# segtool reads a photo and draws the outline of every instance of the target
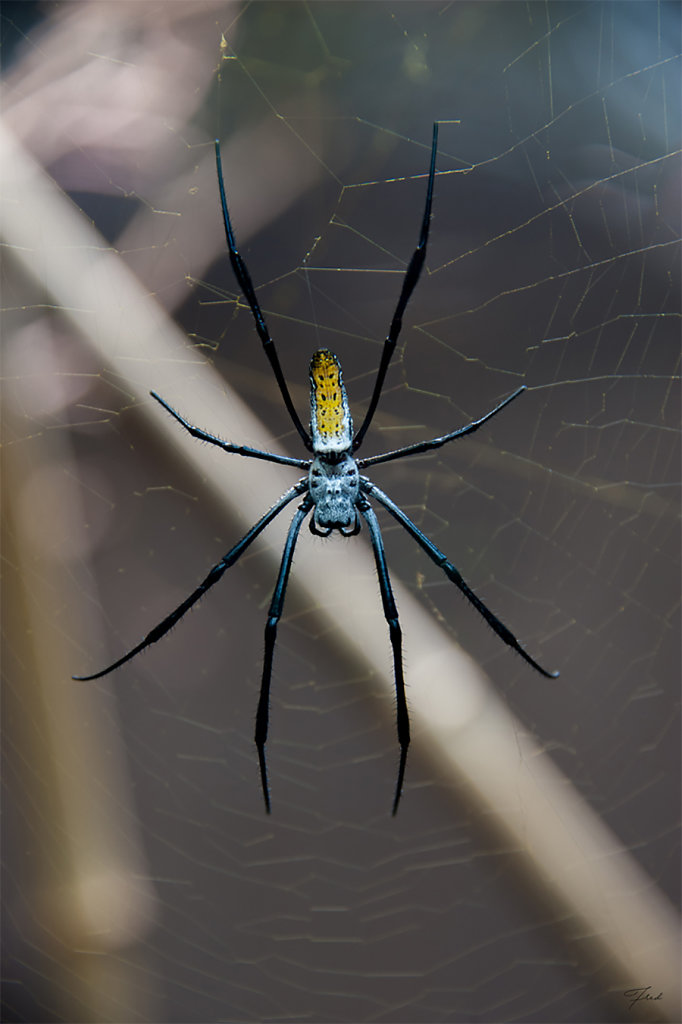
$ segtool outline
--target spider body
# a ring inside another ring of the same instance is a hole
[[[474,593],[453,564],[388,496],[359,471],[365,467],[429,451],[477,430],[526,390],[522,385],[481,418],[446,435],[366,458],[354,458],[374,415],[401,327],[403,314],[423,268],[430,224],[439,125],[434,124],[426,198],[418,244],[407,266],[399,298],[384,345],[371,398],[360,429],[355,434],[338,358],[326,349],[315,351],[310,364],[311,398],[310,435],[304,427],[294,407],[246,265],[237,249],[227,206],[218,140],[215,144],[220,199],[229,255],[233,270],[253,314],[255,325],[291,419],[312,459],[298,459],[227,442],[190,423],[154,391],[152,395],[180,425],[194,437],[217,446],[230,453],[305,469],[306,475],[290,488],[213,568],[191,594],[133,648],[108,667],[92,675],[72,677],[83,680],[97,679],[121,666],[150,645],[163,637],[239,558],[266,526],[294,499],[302,498],[289,528],[265,629],[265,650],[255,732],[263,797],[268,814],[271,808],[265,752],[269,722],[270,688],[277,628],[281,615],[296,543],[304,520],[311,512],[310,529],[316,536],[327,537],[335,530],[345,537],[359,533],[363,519],[369,533],[392,650],[396,693],[396,719],[400,756],[392,813],[396,813],[400,800],[410,738],[402,659],[402,635],[389,577],[381,532],[370,498],[384,507],[479,612],[499,638],[542,675],[551,679],[559,674],[546,671],[523,648],[512,633]]]

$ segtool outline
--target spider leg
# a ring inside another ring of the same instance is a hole
[[[281,616],[294,550],[302,523],[314,504],[308,495],[297,509],[290,525],[286,540],[279,572],[268,614],[265,630],[265,648],[261,688],[256,718],[255,741],[258,752],[261,782],[266,811],[269,815],[271,810],[265,751],[269,721],[269,698],[274,650],[278,623]]]
[[[106,675],[121,666],[149,646],[163,637],[184,615],[222,576],[226,570],[236,562],[252,542],[289,502],[307,490],[307,478],[304,478],[286,492],[248,532],[212,569],[200,585],[172,612],[146,635],[141,642],[119,659],[104,669],[91,675],[73,676],[73,680],[86,681],[93,680]]]
[[[468,586],[457,569],[431,540],[425,536],[422,532],[390,498],[364,476],[361,480],[361,488],[363,492],[370,495],[383,505],[389,512],[417,542],[426,553],[444,572],[483,617],[496,634],[510,647],[523,657],[530,665],[547,678],[557,678],[559,672],[549,672],[543,668],[524,650],[511,632],[486,606]]]
[[[393,354],[402,325],[402,318],[413,291],[420,277],[424,264],[429,231],[433,195],[438,135],[438,122],[433,124],[433,137],[425,205],[419,240],[406,271],[398,301],[384,345],[376,380],[368,409],[363,422],[356,434],[353,442],[352,451],[357,450],[360,446],[372,420],[381,394],[387,370]]]
[[[216,163],[221,205],[228,250],[231,264],[237,280],[250,307],[253,315],[257,332],[260,338],[274,374],[287,410],[294,425],[307,449],[312,451],[312,442],[295,409],[281,368],[275,347],[271,338],[258,302],[251,277],[244,261],[238,252],[228,210],[223,175],[219,141],[215,139]]]
[[[387,567],[382,536],[376,515],[366,498],[359,497],[358,507],[368,526],[375,558],[376,568],[381,593],[384,615],[388,624],[391,643],[393,651],[394,671],[397,705],[397,730],[400,749],[400,759],[394,799],[392,809],[392,816],[396,814],[401,796],[410,736],[409,718],[405,692],[401,645],[402,634]]]
[[[473,433],[527,389],[524,384],[489,412],[479,419],[444,436],[430,440],[413,444],[399,449],[380,454],[375,456],[357,460],[358,466],[362,468],[367,466],[390,461],[412,454],[417,454],[435,449],[457,438]]]
[[[155,392],[151,390],[150,395],[168,411],[173,418],[177,421],[194,437],[219,447],[228,452],[285,465],[291,465],[301,468],[309,469],[310,461],[287,457],[252,448],[248,446],[235,445],[225,441],[191,424],[167,402]]]

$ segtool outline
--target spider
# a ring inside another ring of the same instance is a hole
[[[163,637],[208,590],[215,585],[273,519],[296,498],[302,498],[290,524],[265,629],[265,651],[255,731],[262,791],[267,814],[272,811],[265,750],[268,732],[271,677],[275,644],[295,547],[303,521],[311,513],[310,532],[324,538],[337,531],[346,538],[359,533],[362,519],[366,523],[373,549],[382,602],[392,648],[397,707],[397,730],[400,755],[392,812],[396,815],[402,792],[410,734],[403,673],[401,629],[387,567],[381,531],[370,498],[386,509],[474,606],[498,636],[544,677],[555,678],[559,672],[549,673],[522,648],[517,639],[468,586],[455,566],[385,493],[359,472],[366,467],[434,450],[459,437],[472,434],[526,390],[523,385],[479,419],[437,438],[365,458],[355,458],[373,419],[402,324],[402,317],[423,269],[430,226],[438,139],[438,123],[434,124],[425,205],[418,243],[407,267],[397,304],[384,345],[371,398],[359,431],[355,435],[338,357],[324,348],[314,353],[310,364],[311,404],[310,433],[305,429],[295,409],[247,267],[237,249],[226,200],[219,141],[215,141],[216,164],[222,214],[231,265],[254,318],[256,328],[290,417],[312,459],[297,459],[227,442],[190,423],[155,392],[150,393],[190,435],[231,453],[303,469],[306,475],[288,489],[248,532],[210,571],[196,589],[132,649],[100,672],[72,678],[87,681],[105,676]]]

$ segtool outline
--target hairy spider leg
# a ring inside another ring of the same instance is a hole
[[[361,514],[367,523],[375,558],[376,569],[380,587],[384,616],[388,624],[394,664],[394,678],[396,693],[396,717],[398,740],[400,748],[400,759],[394,799],[392,807],[392,816],[396,815],[401,796],[410,739],[409,717],[405,691],[402,656],[402,637],[397,608],[394,598],[387,566],[382,536],[376,514],[365,497],[359,497],[358,506]]]
[[[382,391],[387,370],[393,354],[402,325],[402,318],[413,291],[420,277],[424,265],[429,232],[433,195],[438,136],[438,122],[433,124],[433,134],[430,164],[424,213],[422,221],[419,240],[406,271],[396,309],[393,316],[388,334],[385,340],[377,376],[369,406],[363,422],[353,441],[353,451],[357,450],[361,444],[372,420]]]
[[[361,490],[366,494],[370,495],[386,508],[389,512],[417,542],[432,560],[458,588],[482,616],[497,635],[535,669],[546,678],[557,678],[560,672],[550,672],[541,667],[521,646],[509,629],[491,612],[466,583],[459,572],[440,549],[426,536],[388,496],[366,478],[361,476]]]
[[[252,542],[262,531],[284,508],[287,504],[307,490],[307,478],[304,478],[286,492],[227,554],[213,567],[203,581],[188,598],[184,601],[160,623],[151,630],[137,646],[106,668],[90,675],[72,676],[73,680],[86,681],[97,679],[106,675],[121,666],[149,646],[162,638],[207,591],[217,583],[225,571],[237,561]]]
[[[251,277],[244,261],[237,249],[227,204],[223,175],[219,140],[215,139],[216,164],[222,213],[230,261],[235,275],[254,317],[255,325],[274,374],[288,413],[306,448],[312,451],[312,442],[294,407],[280,364],[274,343],[270,335],[256,295]]]
[[[269,611],[265,629],[265,650],[260,694],[256,718],[255,739],[259,761],[261,782],[266,811],[269,815],[271,810],[265,750],[269,721],[269,701],[273,659],[278,623],[281,616],[295,546],[303,521],[313,507],[313,500],[307,495],[296,512],[290,525],[282,557],[280,568]]]
[[[231,444],[191,424],[166,401],[155,392],[151,390],[150,395],[180,423],[193,437],[221,448],[227,452],[280,464],[295,466],[299,468],[309,468],[310,460],[299,459],[267,452],[247,446]]]
[[[457,438],[473,433],[526,390],[527,386],[523,385],[489,412],[479,419],[444,436],[430,440],[413,444],[406,447],[357,460],[358,466],[362,468],[367,466],[390,461],[401,458],[407,455],[418,454],[435,449]]]

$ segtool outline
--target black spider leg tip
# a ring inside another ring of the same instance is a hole
[[[214,140],[217,173],[222,213],[229,257],[235,275],[254,317],[255,325],[274,374],[287,411],[306,448],[312,451],[312,440],[303,425],[295,409],[283,374],[274,343],[270,335],[256,295],[252,280],[246,265],[237,248],[226,199],[219,140]]]
[[[217,583],[227,569],[235,563],[253,541],[284,507],[307,489],[307,479],[304,478],[286,492],[247,533],[210,571],[206,577],[190,596],[144,637],[142,641],[120,658],[101,671],[88,675],[75,675],[71,677],[77,681],[89,681],[98,679],[110,673],[162,638],[207,591]]]
[[[214,445],[227,452],[253,458],[260,459],[278,464],[295,466],[299,468],[310,468],[310,460],[297,459],[268,452],[243,445],[237,445],[227,442],[192,424],[188,421],[164,399],[156,392],[150,390],[150,395],[194,438]]]
[[[482,417],[461,428],[441,437],[422,442],[417,442],[406,447],[357,460],[357,464],[361,468],[398,459],[408,455],[419,454],[438,448],[453,440],[475,432],[484,424],[508,405],[526,390],[526,385],[521,385],[517,390],[508,396],[494,408]]]
[[[418,244],[407,267],[398,301],[385,342],[370,403],[363,422],[355,436],[352,447],[353,452],[359,448],[370,425],[379,401],[388,367],[392,358],[402,326],[402,318],[413,291],[419,279],[424,265],[429,232],[433,196],[438,137],[438,122],[433,124],[433,135],[425,205]]]
[[[384,614],[388,627],[393,652],[394,672],[394,679],[396,694],[396,719],[398,740],[400,748],[400,758],[394,799],[392,807],[392,816],[396,815],[401,797],[410,737],[409,717],[405,691],[402,655],[402,637],[397,608],[394,598],[387,566],[382,536],[376,515],[366,498],[361,496],[358,501],[358,507],[368,526],[373,549]]]
[[[537,671],[546,678],[554,679],[560,675],[558,671],[550,672],[545,669],[526,652],[513,634],[487,607],[466,583],[459,572],[440,549],[424,534],[388,496],[366,478],[361,476],[361,488],[364,493],[370,495],[382,504],[413,538],[431,559],[459,589],[504,643],[514,650]]]
[[[268,734],[269,718],[270,691],[274,651],[278,625],[282,612],[294,551],[302,523],[313,506],[312,498],[306,496],[294,515],[288,531],[277,580],[268,614],[265,630],[265,647],[260,694],[256,717],[255,740],[258,753],[261,783],[266,812],[270,815],[271,809],[265,749]]]

